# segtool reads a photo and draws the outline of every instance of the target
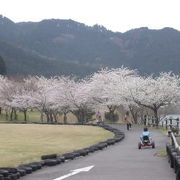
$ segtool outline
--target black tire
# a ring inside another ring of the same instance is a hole
[[[174,166],[174,170],[176,174],[178,171],[179,168],[180,170],[180,156],[179,155],[175,157]]]
[[[18,169],[18,171],[20,174],[20,176],[25,176],[26,175],[26,171],[22,169]]]
[[[26,171],[26,174],[28,174],[32,173],[32,168],[30,167],[24,166],[20,166],[19,169],[22,169]]]
[[[1,173],[0,176],[0,180],[4,180],[4,177]]]
[[[173,168],[174,168],[175,162],[175,157],[177,156],[177,152],[172,152],[170,156],[170,167]]]
[[[16,174],[11,174],[10,172],[9,176],[11,180],[17,180],[18,179],[18,175]]]
[[[58,161],[55,159],[47,159],[49,160],[45,160],[45,165],[48,166],[54,166],[58,164]]]
[[[4,168],[0,168],[0,170],[5,170],[9,172],[9,173],[13,173],[13,174],[17,173],[17,168],[5,167]]]
[[[180,168],[177,172],[176,176],[176,180],[180,180]]]
[[[65,158],[66,157],[62,156],[57,157],[60,159],[62,163],[65,162]]]
[[[72,153],[66,153],[62,155],[64,156],[66,160],[73,160],[75,157],[76,156]]]
[[[0,170],[0,175],[4,175],[2,176],[7,177],[9,173],[7,170],[0,169],[2,170]]]
[[[48,154],[50,155],[45,155],[41,156],[42,161],[43,160],[50,159],[56,159],[57,158],[57,154]]]
[[[4,179],[2,180],[11,180],[11,178],[9,177],[4,177]]]

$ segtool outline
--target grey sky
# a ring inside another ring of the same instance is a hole
[[[76,21],[84,23],[88,25],[100,24],[113,31],[125,32],[126,31],[133,28],[144,27],[148,27],[152,29],[159,29],[165,27],[172,27],[176,29],[180,30],[180,24],[179,20],[180,16],[180,0],[0,0],[0,14],[1,14],[9,18],[15,22],[26,21],[39,21],[43,19],[49,19],[53,18],[62,19],[72,19]]]

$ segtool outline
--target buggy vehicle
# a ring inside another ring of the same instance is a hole
[[[155,142],[151,139],[152,138],[148,136],[144,136],[140,139],[142,140],[138,143],[138,148],[141,149],[143,147],[150,147],[155,148]]]

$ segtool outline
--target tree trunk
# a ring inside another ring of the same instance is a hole
[[[137,120],[138,114],[137,110],[131,106],[129,106],[129,108],[133,118],[135,124],[137,124]]]
[[[17,120],[17,112],[15,108],[14,111],[14,119]]]
[[[159,123],[158,113],[158,109],[156,108],[153,109],[154,114],[156,127],[158,127]]]
[[[12,122],[13,118],[13,109],[12,107],[10,114],[10,119]]]
[[[8,120],[9,115],[8,114],[8,110],[6,108],[5,113],[6,120]]]
[[[86,121],[86,119],[85,114],[86,114],[84,110],[82,110],[81,114],[82,112],[81,117],[81,122],[83,125]]]
[[[17,120],[17,114],[15,109],[13,108],[12,107],[10,114],[10,120],[12,121],[13,120]]]
[[[43,117],[43,111],[41,111],[41,115],[40,118],[42,123],[43,123],[43,119],[44,115]]]
[[[49,113],[50,117],[50,122],[53,123],[53,117],[52,112]]]
[[[73,112],[73,113],[76,117],[78,121],[78,123],[83,124],[84,120],[84,114],[82,109],[80,109]]]
[[[0,116],[2,113],[2,107],[0,107]]]
[[[109,115],[110,119],[109,120],[113,122],[115,121],[115,114],[114,113],[116,109],[116,106],[107,106],[109,110]]]
[[[110,120],[114,122],[114,110],[111,110],[109,111],[110,115]]]
[[[45,112],[47,119],[47,123],[51,122],[50,121],[49,113],[47,112]]]
[[[82,110],[79,110],[78,113],[78,122],[81,124],[83,124],[83,114]]]
[[[57,113],[55,112],[53,113],[52,113],[54,118],[54,122],[57,123]]]
[[[63,115],[65,116],[63,118],[64,124],[67,124],[67,113],[64,112]]]
[[[24,121],[27,122],[27,110],[23,110],[24,116]]]

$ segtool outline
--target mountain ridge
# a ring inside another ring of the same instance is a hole
[[[27,73],[24,71],[21,73],[40,74],[49,74],[43,72],[43,68],[47,73],[48,69],[54,73],[48,73],[53,75],[70,74],[81,74],[81,76],[94,72],[103,67],[119,67],[123,65],[132,68],[138,69],[141,73],[146,74],[157,73],[163,71],[172,71],[179,74],[180,60],[180,32],[177,30],[172,28],[166,27],[160,30],[156,30],[143,27],[130,30],[124,33],[110,31],[103,26],[98,25],[90,26],[72,20],[50,19],[43,20],[39,22],[21,22],[15,23],[6,17],[0,16],[0,55],[4,56],[4,60],[6,61],[8,74],[14,74],[18,73],[18,65],[23,63],[26,68]],[[9,52],[18,50],[18,55],[10,57]],[[39,58],[39,60],[42,67],[42,71],[40,67],[33,70]],[[64,65],[66,67],[67,73],[63,70]],[[7,44],[11,46],[8,51]],[[6,51],[2,48],[6,46]],[[4,41],[6,44],[2,45]],[[23,55],[24,52],[27,56]],[[28,65],[29,62],[31,66]]]

